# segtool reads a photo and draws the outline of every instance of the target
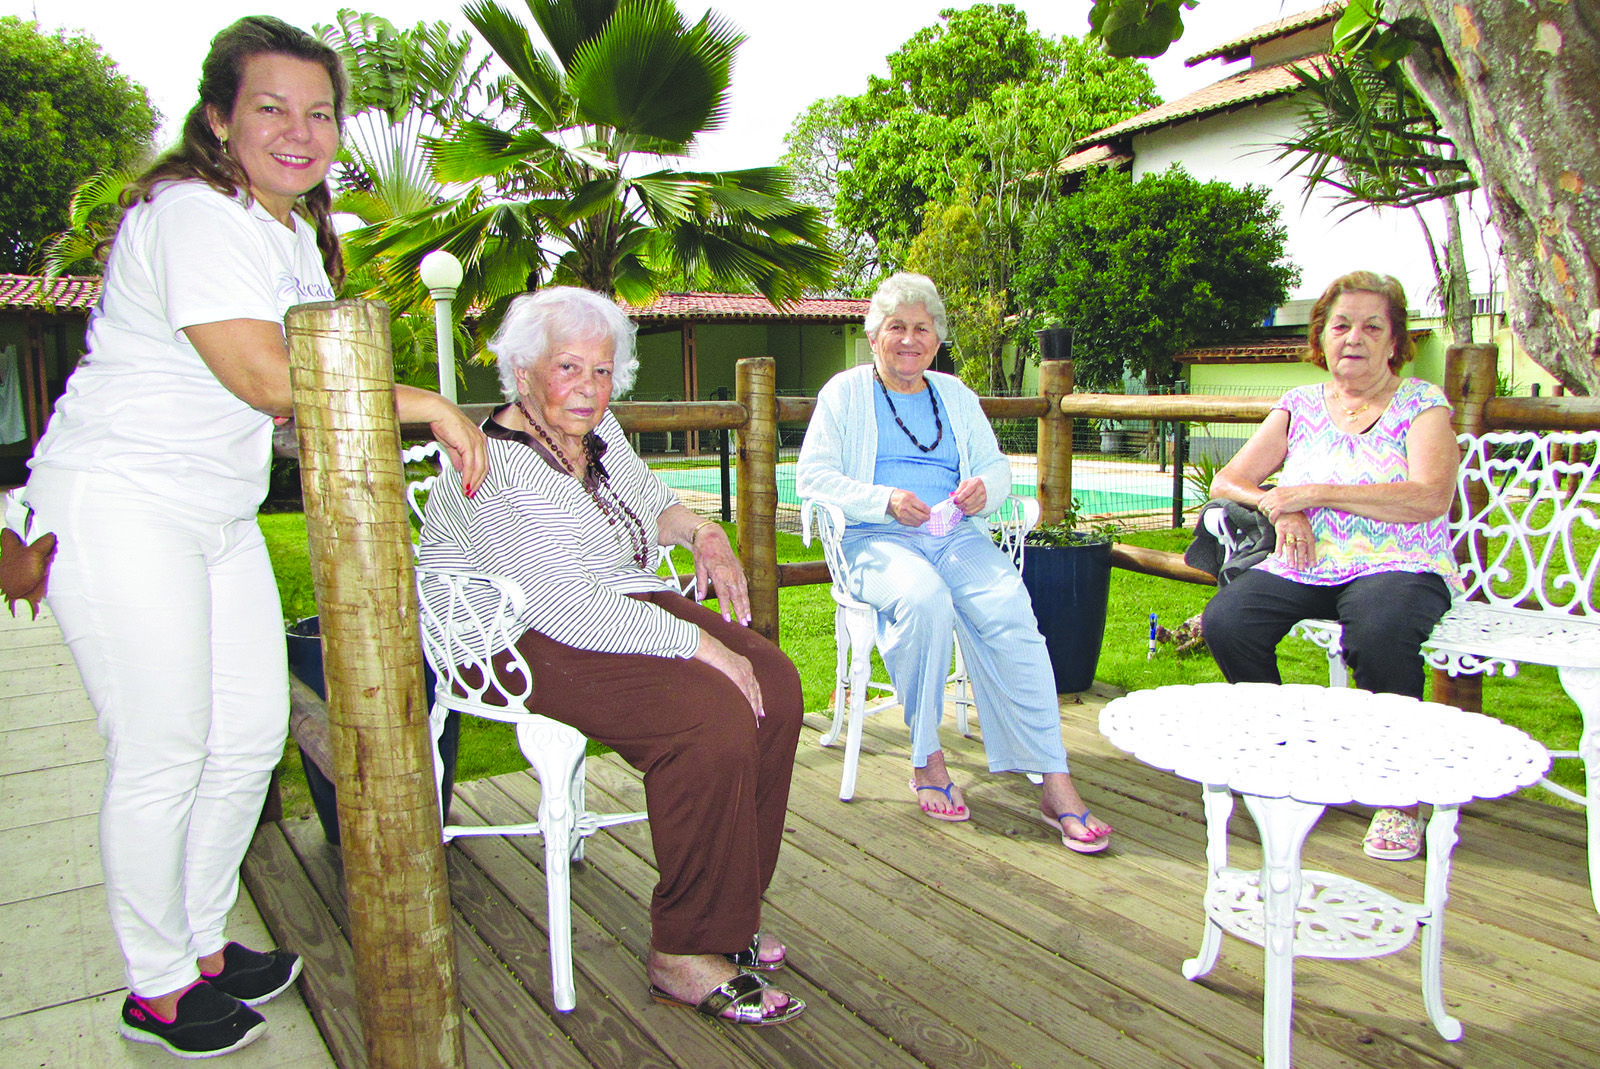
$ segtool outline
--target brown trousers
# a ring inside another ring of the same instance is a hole
[[[799,672],[775,644],[679,595],[663,592],[637,596],[697,625],[751,662],[762,690],[765,717],[758,722],[742,692],[722,672],[694,659],[592,652],[566,646],[531,630],[517,643],[536,679],[529,708],[569,725],[610,747],[643,774],[649,823],[659,874],[651,905],[652,947],[668,954],[732,953],[748,947],[760,927],[760,900],[773,875],[782,841],[793,761],[803,714]]]

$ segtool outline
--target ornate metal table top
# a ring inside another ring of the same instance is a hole
[[[1160,687],[1134,692],[1108,704],[1101,713],[1100,728],[1112,743],[1149,764],[1203,784],[1225,785],[1239,792],[1267,798],[1284,797],[1319,805],[1348,803],[1403,807],[1422,802],[1444,806],[1506,795],[1538,781],[1550,765],[1547,749],[1520,730],[1487,716],[1401,696],[1299,684],[1284,685],[1211,683]]]

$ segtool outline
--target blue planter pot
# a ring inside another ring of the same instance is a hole
[[[1104,635],[1109,593],[1111,542],[1099,541],[1080,545],[1060,546],[1025,545],[1022,577],[1050,657],[1058,693],[1076,693],[1089,689],[1093,682]]]

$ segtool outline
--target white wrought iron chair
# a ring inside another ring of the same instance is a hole
[[[532,672],[516,646],[525,629],[518,624],[527,598],[518,582],[487,573],[418,565],[419,622],[425,656],[437,677],[433,707],[430,712],[437,789],[443,771],[437,744],[447,715],[452,711],[515,725],[518,744],[542,785],[536,822],[487,826],[443,825],[444,841],[466,836],[542,834],[544,841],[548,924],[554,1005],[563,1012],[575,1009],[570,904],[570,862],[583,858],[584,840],[602,828],[648,819],[645,812],[595,813],[586,808],[585,752],[588,740],[579,730],[526,709],[533,685]],[[455,477],[435,442],[406,450],[402,457],[409,464],[431,461],[432,473],[408,482],[408,502],[420,521],[427,495],[440,477]]]
[[[810,546],[814,531],[820,540],[831,577],[831,593],[835,603],[836,672],[831,725],[819,741],[822,746],[831,746],[845,732],[845,748],[840,800],[850,801],[856,785],[863,725],[866,715],[896,705],[891,684],[872,679],[871,655],[875,645],[876,610],[854,597],[841,543],[846,520],[838,506],[809,498],[802,502],[800,522],[804,544]],[[1038,522],[1040,510],[1036,499],[1010,495],[1000,509],[987,518],[999,530],[1001,546],[1021,571],[1024,537]],[[970,729],[968,715],[974,704],[959,641],[955,642],[954,669],[947,682],[954,684],[959,731],[966,735]],[[867,708],[868,693],[871,689],[887,694],[888,698]],[[1040,777],[1030,774],[1029,779],[1038,782]]]

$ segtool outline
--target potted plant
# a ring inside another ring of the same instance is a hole
[[[1061,521],[1036,527],[1025,537],[1022,577],[1050,657],[1058,694],[1086,691],[1092,685],[1103,640],[1108,603],[1114,524],[1096,524],[1084,529],[1080,526],[1079,504],[1075,499]]]
[[[1122,452],[1124,447],[1124,435],[1118,420],[1114,419],[1103,418],[1090,421],[1094,428],[1098,432],[1100,453],[1115,454]]]

